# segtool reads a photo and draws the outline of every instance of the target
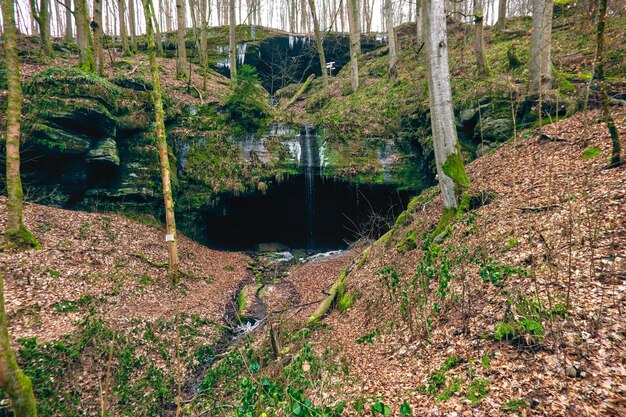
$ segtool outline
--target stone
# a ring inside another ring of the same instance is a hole
[[[44,124],[37,123],[32,126],[31,131],[25,143],[25,148],[29,148],[43,154],[54,156],[77,156],[86,154],[90,148],[92,144],[91,138],[87,136],[78,134],[73,134],[64,130]]]
[[[476,156],[479,157],[484,155],[488,153],[491,148],[489,142],[485,142],[487,143],[480,143],[477,148],[476,152]]]
[[[496,118],[486,117],[482,119],[482,130],[481,127],[481,123],[479,122],[474,131],[474,140],[477,142],[503,142],[511,138],[513,131],[513,124],[511,120],[506,118]]]
[[[87,153],[86,162],[91,163],[98,163],[107,164],[115,166],[119,166],[120,161],[115,140],[111,138],[108,138],[101,141]]]
[[[259,252],[282,252],[289,251],[289,247],[285,245],[278,242],[268,242],[264,243],[260,243],[255,246],[255,250]]]
[[[472,109],[466,109],[461,111],[459,115],[459,120],[461,124],[465,126],[469,125],[473,125],[477,122],[478,116],[478,110],[479,109],[476,108]]]

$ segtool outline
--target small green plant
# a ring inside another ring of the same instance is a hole
[[[233,265],[231,264],[227,264],[223,267],[224,271],[230,272],[233,272],[235,269]]]
[[[477,406],[481,402],[483,398],[489,394],[489,380],[481,378],[474,378],[468,386],[466,392],[466,397],[470,402],[472,406]]]
[[[377,336],[381,334],[380,330],[377,327],[375,330],[371,332],[356,339],[356,343],[361,344],[372,344],[374,343]]]
[[[595,147],[588,147],[583,151],[582,155],[582,159],[587,160],[595,157],[601,154],[601,150],[599,148]]]
[[[404,401],[400,408],[400,417],[413,417],[413,413],[411,408],[407,401]]]
[[[372,416],[376,417],[377,416],[391,416],[392,412],[390,407],[379,400],[377,400],[375,404],[371,407],[371,412]]]
[[[74,301],[70,300],[63,300],[58,302],[53,305],[54,309],[58,312],[65,313],[69,312],[78,311],[81,307],[89,305],[93,300],[92,295],[86,295]]]
[[[522,409],[527,407],[527,404],[525,400],[521,399],[512,399],[501,405],[500,410],[506,413],[517,412]]]

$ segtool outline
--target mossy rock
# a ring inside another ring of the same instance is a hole
[[[102,104],[108,109],[116,111],[117,107],[117,100],[121,93],[120,89],[116,86],[103,78],[72,68],[51,67],[41,72],[31,79],[29,83],[25,85],[25,91],[29,94],[39,96],[64,97],[75,98],[79,97],[96,100]]]
[[[417,232],[414,230],[409,230],[405,235],[405,236],[402,240],[396,247],[399,253],[403,254],[408,252],[417,248]]]

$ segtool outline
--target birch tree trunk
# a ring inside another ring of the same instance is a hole
[[[229,16],[230,20],[229,31],[229,52],[230,76],[232,87],[234,88],[237,82],[237,50],[236,31],[236,27],[235,0],[226,0],[229,1]]]
[[[483,10],[483,0],[473,0],[474,29],[475,33],[475,51],[478,71],[479,75],[484,76],[489,75],[490,71],[486,58],[484,46],[483,23],[484,19]]]
[[[179,262],[177,244],[177,233],[176,228],[174,202],[171,188],[170,169],[168,154],[168,147],[166,139],[163,104],[159,70],[156,58],[156,47],[154,39],[154,33],[152,21],[151,0],[142,0],[146,19],[146,27],[148,47],[148,54],[153,85],[152,99],[153,99],[155,114],[155,133],[161,169],[161,176],[166,218],[166,240],[168,248],[169,272],[173,284],[178,284]]]
[[[309,7],[310,7],[316,41],[316,45],[319,57],[322,76],[323,78],[323,83],[325,88],[328,87],[328,72],[326,66],[326,60],[322,36],[315,6],[315,0],[308,0]]]
[[[50,31],[50,25],[49,0],[40,0],[38,7],[36,0],[29,0],[32,17],[37,24],[40,38],[41,47],[46,57],[53,58],[54,54],[52,46]]]
[[[14,2],[3,0],[1,4],[4,29],[3,38],[8,89],[6,119],[6,184],[8,197],[7,202],[7,221],[5,235],[6,246],[20,248],[39,247],[39,243],[25,227],[23,223],[23,193],[20,170],[20,151],[22,92],[17,44],[17,33],[14,14]]]
[[[596,68],[595,75],[599,85],[602,112],[604,121],[606,124],[610,134],[612,142],[612,153],[610,162],[610,166],[617,166],[622,164],[621,151],[621,144],[619,135],[613,118],[611,112],[609,98],[606,87],[604,69],[604,34],[606,22],[607,6],[607,0],[598,0],[598,16],[597,37],[596,60]]]
[[[89,27],[87,4],[86,0],[74,0],[75,6],[75,16],[77,37],[77,41],[79,49],[79,68],[88,72],[95,72],[95,63],[92,48],[92,42]]]
[[[208,23],[207,10],[210,8],[207,5],[208,0],[199,0],[200,24],[201,24],[200,33],[200,55],[201,65],[203,69],[203,90],[206,91],[207,85],[208,65],[207,44]]]
[[[498,14],[497,29],[500,31],[504,31],[506,27],[506,18],[507,4],[507,0],[499,0],[499,5],[498,3],[499,9]]]
[[[104,61],[103,42],[102,15],[102,0],[93,0],[93,20],[91,24],[91,27],[93,31],[94,47],[96,74],[102,77],[104,76]]]
[[[349,27],[350,31],[350,56],[351,62],[350,75],[350,79],[353,92],[356,92],[359,86],[359,78],[358,61],[360,53],[360,40],[359,21],[358,0],[345,0],[347,3]]]
[[[128,38],[126,26],[125,13],[125,4],[124,0],[118,0],[118,6],[120,29],[120,33],[122,49],[122,53],[126,56],[130,55],[130,51],[128,43]]]
[[[385,14],[388,37],[389,60],[388,69],[388,75],[390,79],[395,79],[397,72],[396,42],[395,39],[395,31],[393,19],[393,13],[392,0],[385,0]]]
[[[551,36],[553,5],[553,0],[533,0],[531,44],[530,55],[530,82],[529,93],[531,96],[540,94],[542,92],[551,89],[553,80],[551,56]]]
[[[469,179],[466,173],[461,155],[459,150],[453,112],[448,57],[446,18],[443,0],[422,0],[422,12],[424,23],[425,44],[428,57],[428,71],[429,97],[432,134],[436,165],[436,169],[445,210],[444,214],[456,212],[459,204],[459,199],[464,187],[469,186]]]
[[[64,0],[65,12],[65,19],[66,23],[65,30],[65,34],[64,38],[66,42],[72,42],[73,40],[72,19],[71,4],[71,0]]]

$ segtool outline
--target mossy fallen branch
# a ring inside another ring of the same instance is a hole
[[[315,78],[315,74],[311,74],[303,84],[302,86],[288,102],[284,105],[283,109],[286,109],[295,103],[298,99],[308,88],[314,79]]]
[[[353,295],[346,295],[347,278],[350,273],[358,269],[364,265],[371,251],[371,247],[369,247],[363,251],[358,258],[353,259],[351,263],[348,267],[343,269],[339,277],[330,290],[327,296],[319,305],[313,314],[307,319],[307,324],[312,324],[318,321],[329,311],[336,301],[342,306],[343,311],[351,306],[354,301]]]

